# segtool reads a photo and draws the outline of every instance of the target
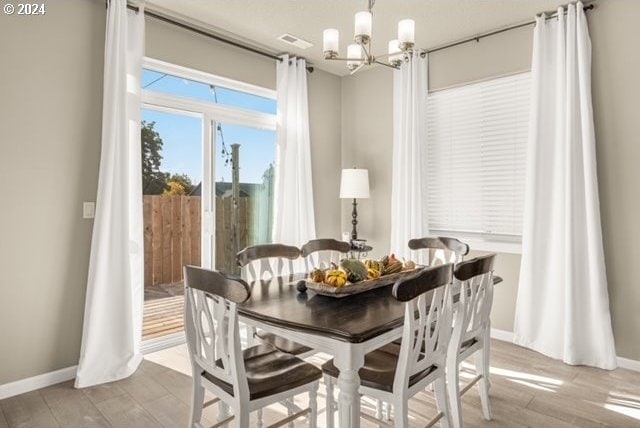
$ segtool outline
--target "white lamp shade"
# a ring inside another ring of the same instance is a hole
[[[347,61],[347,66],[355,66],[359,65],[362,59],[362,47],[358,44],[350,44],[347,48],[347,57],[350,61]]]
[[[326,29],[323,33],[323,52],[333,52],[337,53],[339,50],[339,31],[336,29]]]
[[[368,169],[359,169],[353,168],[351,169],[343,169],[342,171],[340,193],[340,198],[349,199],[365,199],[370,197]]]
[[[357,38],[357,36],[371,36],[372,24],[372,14],[367,11],[364,11],[356,13],[355,18],[355,29],[354,34]]]
[[[398,39],[400,43],[411,43],[411,44],[415,42],[415,24],[414,20],[410,19],[404,19],[398,22]]]
[[[392,64],[400,60],[402,60],[403,56],[401,48],[400,48],[398,39],[395,39],[388,42],[388,61]]]

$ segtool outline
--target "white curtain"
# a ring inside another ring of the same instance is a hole
[[[143,298],[143,244],[140,127],[141,102],[140,95],[140,81],[144,44],[144,14],[127,11],[126,0],[110,0],[107,13],[104,72],[102,143],[96,209],[92,239],[80,359],[75,386],[84,387],[125,378],[134,372],[142,359],[140,348]]]
[[[423,172],[426,159],[426,107],[428,86],[427,73],[427,58],[415,52],[410,61],[402,63],[400,69],[394,71],[393,114],[393,156],[391,210],[391,227],[390,250],[398,256],[424,263],[422,259],[424,251],[414,252],[409,250],[407,244],[410,239],[425,237],[428,233],[427,213],[424,204],[426,200],[426,176]]]
[[[273,242],[299,246],[316,237],[313,196],[308,109],[307,80],[306,61],[284,55],[277,65],[277,148],[275,180]]]
[[[587,24],[582,4],[569,5],[566,17],[562,9],[558,9],[558,18],[546,20],[544,16],[538,17],[534,33],[532,107],[529,144],[521,271],[515,318],[515,342],[570,364],[587,365],[608,369],[616,368],[616,357],[611,325],[599,210],[599,201],[596,170],[595,139],[591,95],[591,47]]]

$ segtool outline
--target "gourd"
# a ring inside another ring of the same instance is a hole
[[[325,273],[322,269],[314,268],[310,273],[310,277],[311,281],[316,282],[323,282],[325,278]]]
[[[368,272],[367,268],[364,263],[358,260],[354,259],[343,259],[340,264],[342,268],[346,272],[348,280],[353,283],[358,282],[365,280],[368,276]]]
[[[343,271],[337,269],[333,269],[326,272],[325,275],[324,283],[331,286],[336,287],[342,287],[346,285],[347,279],[347,274]]]
[[[365,266],[369,269],[374,269],[380,272],[382,272],[384,268],[384,266],[382,262],[375,260],[374,260],[369,259],[364,261]]]
[[[403,268],[403,266],[402,262],[395,260],[397,261],[390,261],[386,266],[383,272],[383,275],[387,275],[395,273],[401,272]]]
[[[416,264],[414,261],[410,260],[404,262],[404,268],[407,270],[412,270],[416,268]]]
[[[368,268],[368,279],[376,279],[380,277],[381,276],[381,272],[377,269],[373,268]]]

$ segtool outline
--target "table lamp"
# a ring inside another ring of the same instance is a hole
[[[340,198],[345,199],[353,199],[352,220],[353,228],[351,234],[351,240],[357,240],[357,231],[356,227],[357,223],[357,199],[365,199],[370,197],[368,170],[364,169],[353,168],[351,169],[342,169],[340,192]]]

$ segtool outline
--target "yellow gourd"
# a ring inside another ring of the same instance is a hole
[[[347,274],[343,271],[336,269],[326,271],[324,283],[330,285],[334,287],[342,287],[346,285],[347,281]]]
[[[368,271],[368,279],[376,279],[380,277],[381,276],[381,272],[377,269],[373,268],[370,268],[366,271]]]

